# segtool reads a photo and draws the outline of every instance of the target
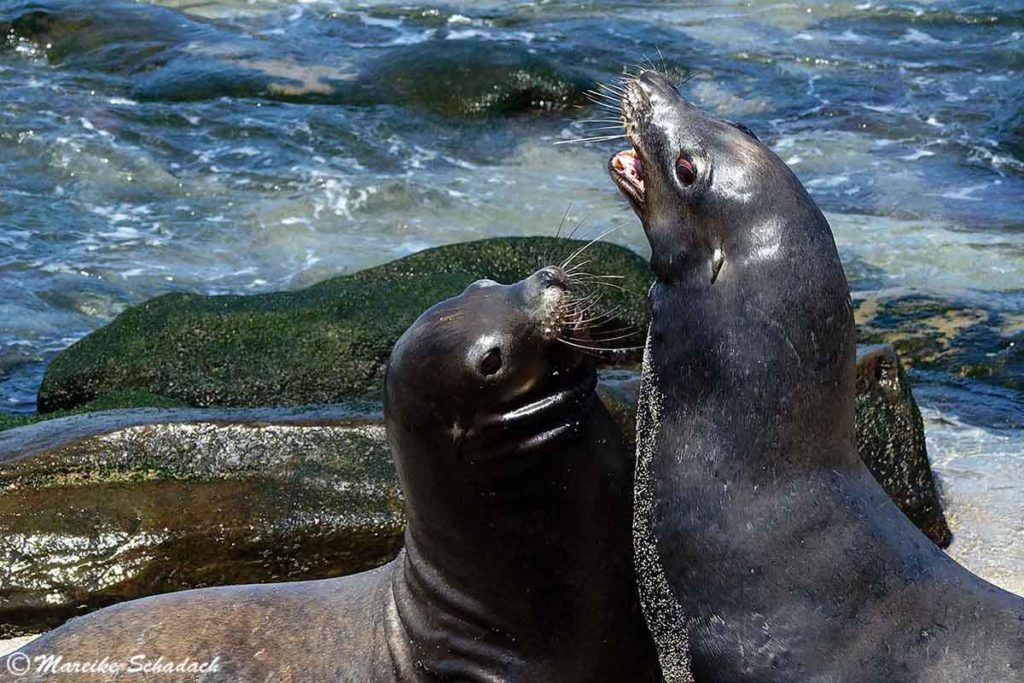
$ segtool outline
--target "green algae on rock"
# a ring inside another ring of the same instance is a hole
[[[863,348],[858,353],[856,400],[856,431],[858,452],[872,474],[905,515],[935,543],[942,548],[948,547],[952,537],[943,512],[932,473],[925,442],[923,421],[900,360],[892,346],[880,345]]]
[[[858,341],[867,344],[891,344],[906,364],[916,369],[938,370],[956,377],[966,377],[1017,391],[1024,390],[1024,325],[1020,316],[988,308],[982,308],[929,294],[899,291],[890,295],[876,294],[855,297]]]
[[[343,406],[301,411],[118,411],[65,418],[4,434],[0,446],[0,639],[50,628],[71,617],[110,604],[157,593],[207,586],[336,576],[371,568],[391,559],[400,547],[404,521],[395,473],[380,420]]]
[[[201,407],[323,404],[378,397],[385,364],[396,339],[427,308],[462,291],[470,282],[485,277],[508,283],[522,279],[557,254],[563,258],[586,242],[539,237],[490,239],[435,248],[351,275],[337,277],[302,290],[249,296],[206,296],[170,293],[129,309],[104,328],[90,334],[56,357],[47,371],[39,395],[39,412],[74,409],[90,402],[140,392],[181,404]],[[601,273],[621,276],[614,288],[605,288],[596,313],[608,312],[603,329],[631,329],[641,341],[649,318],[646,294],[651,278],[646,261],[624,247],[597,242],[587,252]],[[124,407],[144,405],[133,401]]]
[[[593,85],[579,76],[564,72],[542,58],[519,46],[496,44],[492,41],[463,39],[455,41],[437,40],[392,50],[373,68],[359,79],[357,96],[370,102],[412,105],[450,116],[476,116],[537,111],[559,111],[587,103],[584,92]]]

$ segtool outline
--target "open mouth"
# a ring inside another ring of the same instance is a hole
[[[608,167],[609,173],[613,181],[630,202],[637,213],[641,215],[646,206],[645,164],[643,138],[643,132],[650,125],[651,107],[649,98],[636,79],[631,79],[626,85],[622,95],[620,114],[624,130],[631,145],[629,149],[618,152],[609,160]]]
[[[612,157],[609,163],[609,171],[613,180],[626,197],[638,208],[645,204],[645,184],[643,172],[643,163],[635,148],[618,152]]]

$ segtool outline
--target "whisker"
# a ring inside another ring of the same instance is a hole
[[[584,261],[574,265],[570,268],[565,271],[567,275],[571,278],[573,274],[575,274],[578,269],[584,266],[592,261],[592,259],[588,259]]]
[[[617,114],[621,113],[621,102],[610,100],[607,101],[590,97],[588,97],[592,105],[602,110],[606,113],[613,114]]]
[[[579,349],[601,353],[605,353],[613,351],[622,351],[639,350],[644,348],[644,346],[610,348],[603,348],[584,345],[573,342],[560,337],[555,337],[560,342]]]
[[[591,341],[616,341],[630,337],[635,337],[641,332],[633,328],[618,328],[614,330],[591,330]],[[605,336],[599,337],[593,335],[616,335],[612,337]]]
[[[592,300],[580,302],[586,305],[574,307],[573,311],[577,316],[581,316],[581,318],[588,313],[596,306],[600,303],[600,299],[592,299]]]
[[[602,287],[606,287],[618,290],[638,297],[642,296],[640,293],[612,282],[596,281],[591,281],[589,284]]]
[[[597,82],[597,86],[610,93],[621,96],[626,92],[624,86],[617,84],[610,84],[601,82]]]
[[[610,101],[614,102],[618,100],[622,93],[621,91],[615,90],[608,86],[602,83],[596,84],[601,88],[607,90],[607,92],[602,92],[598,90],[593,90],[593,89],[585,91],[585,94],[591,97]]]
[[[595,326],[601,323],[607,322],[615,318],[616,315],[622,308],[616,308],[588,318],[582,318],[577,321],[574,321],[577,327],[588,326]]]
[[[585,93],[586,98],[593,104],[598,105],[604,104],[610,107],[618,107],[621,103],[621,98],[615,98],[602,93]]]
[[[588,305],[581,309],[579,309],[575,312],[577,315],[582,317],[590,312],[600,303],[600,299],[596,299],[588,303]],[[587,323],[598,318],[595,317],[588,320]]]
[[[574,236],[579,229],[589,218],[589,216],[585,216],[578,222],[570,233],[567,238],[568,240],[572,240]]]
[[[607,230],[594,239],[589,242],[572,254],[566,261],[561,264],[561,269],[566,269],[572,261],[586,250],[605,237],[623,226],[623,222]]]
[[[538,265],[541,267],[545,267],[551,264],[552,260],[552,250],[558,247],[559,243],[559,237],[564,226],[572,209],[573,203],[574,202],[570,201],[562,217],[557,226],[553,242],[549,244],[544,253],[543,258],[543,263]]]
[[[605,140],[619,139],[627,137],[625,134],[619,134],[615,135],[610,135],[580,138],[568,140],[563,140],[554,142],[555,145],[561,145],[588,142],[607,141]]]
[[[616,279],[624,279],[627,277],[623,275],[614,275],[610,274],[604,275],[585,272],[574,272],[573,276],[584,282],[590,282],[595,280]]]

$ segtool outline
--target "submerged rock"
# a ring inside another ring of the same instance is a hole
[[[107,605],[152,594],[205,586],[336,576],[372,568],[392,558],[400,546],[404,522],[400,496],[382,425],[374,414],[340,407],[301,411],[218,410],[138,410],[105,412],[56,420],[0,434],[0,639],[51,628],[71,617]]]
[[[390,51],[373,67],[359,77],[350,97],[373,103],[389,103],[417,106],[450,116],[474,116],[539,111],[559,111],[587,102],[584,92],[592,85],[581,77],[564,71],[519,45],[504,45],[484,40],[463,39],[459,40],[436,40]]]
[[[499,42],[472,37],[452,37],[441,27],[417,44],[382,47],[372,60],[355,56],[358,51],[347,48],[345,37],[354,38],[365,25],[346,26],[343,19],[334,19],[340,33],[330,51],[283,46],[265,33],[259,40],[226,24],[204,21],[174,9],[134,3],[56,2],[47,0],[0,9],[0,48],[23,41],[30,43],[56,67],[102,79],[134,99],[158,101],[193,101],[223,98],[259,98],[301,103],[365,106],[388,105],[420,109],[438,115],[460,118],[565,110],[586,103],[585,93],[593,81],[535,53],[525,45]]]
[[[892,345],[906,363],[916,369],[942,371],[954,377],[965,377],[1016,391],[1024,390],[1024,311],[984,308],[927,294],[900,290],[892,293],[862,295],[855,298],[858,339],[861,343]]]
[[[463,290],[470,282],[485,277],[509,283],[523,278],[557,254],[563,258],[586,242],[535,237],[490,239],[430,249],[378,267],[326,281],[299,291],[246,296],[165,295],[127,310],[107,326],[87,336],[56,357],[47,370],[38,398],[39,412],[76,409],[90,402],[137,391],[192,406],[256,406],[337,403],[353,399],[378,398],[386,360],[397,337],[428,307]],[[648,319],[646,293],[651,277],[646,261],[626,248],[599,242],[590,247],[589,254],[602,273],[621,276],[614,288],[607,288],[594,314],[609,313],[601,327],[610,330],[634,330],[636,339],[615,342],[624,346],[641,343]]]
[[[939,546],[945,549],[949,545],[952,535],[945,518],[927,454],[922,416],[914,399],[904,370],[894,349],[887,345],[865,347],[858,352],[856,410],[856,428],[858,451],[863,461],[886,492],[914,524]]]

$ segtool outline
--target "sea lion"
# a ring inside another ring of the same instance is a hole
[[[632,458],[614,421],[595,394],[595,364],[570,340],[585,332],[582,304],[576,306],[565,270],[551,267],[511,286],[483,280],[425,312],[400,338],[392,352],[386,377],[385,422],[404,496],[407,520],[404,549],[393,562],[371,571],[341,579],[195,590],[130,601],[71,621],[22,649],[16,668],[50,654],[74,661],[125,663],[142,654],[147,662],[216,664],[218,671],[174,676],[171,680],[233,681],[656,681],[659,677],[657,657],[640,610],[631,558]],[[73,674],[59,680],[106,680],[107,676]]]
[[[848,286],[828,222],[790,169],[746,128],[708,115],[685,100],[668,78],[647,70],[623,83],[621,112],[631,148],[609,160],[610,174],[641,220],[652,250],[652,318],[645,355],[638,430],[636,536],[642,600],[661,653],[678,661],[689,651],[697,681],[1007,681],[1024,679],[1024,600],[974,576],[931,543],[891,502],[857,455],[854,422],[855,366],[854,320]]]

